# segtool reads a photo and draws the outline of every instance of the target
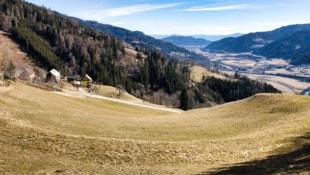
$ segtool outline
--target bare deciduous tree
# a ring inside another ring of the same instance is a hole
[[[7,79],[11,81],[13,79],[15,72],[16,67],[12,60],[8,60],[10,61],[5,65],[4,66],[4,79]]]

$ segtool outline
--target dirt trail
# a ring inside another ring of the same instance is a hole
[[[174,109],[158,105],[152,104],[142,104],[138,102],[131,102],[123,100],[106,97],[100,96],[101,95],[96,95],[86,92],[84,89],[80,88],[79,87],[79,91],[72,91],[64,89],[63,90],[62,92],[55,92],[58,94],[70,96],[75,97],[83,97],[83,96],[100,99],[104,100],[109,101],[120,103],[128,105],[137,106],[139,107],[152,109],[164,111],[175,113],[182,113],[183,111],[178,109]]]

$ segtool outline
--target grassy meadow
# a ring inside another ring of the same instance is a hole
[[[225,167],[230,167],[240,163],[263,159],[268,156],[288,153],[309,144],[310,120],[310,98],[301,96],[273,94],[259,94],[244,100],[204,109],[200,109],[179,113],[172,113],[165,111],[146,108],[86,97],[69,97],[35,88],[18,82],[9,87],[0,87],[0,174],[141,174],[202,174],[215,173]],[[309,167],[299,169],[301,173],[307,172]],[[276,173],[289,172],[289,169],[281,169]],[[256,172],[263,171],[259,167]]]

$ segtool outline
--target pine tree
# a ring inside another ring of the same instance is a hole
[[[180,98],[180,108],[184,110],[185,110],[185,111],[190,109],[190,101],[188,93],[186,88],[185,88],[181,91]]]

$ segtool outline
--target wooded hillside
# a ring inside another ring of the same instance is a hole
[[[209,106],[215,103],[221,103],[225,101],[216,95],[218,92],[217,87],[207,88],[202,85],[193,84],[190,79],[190,65],[176,60],[166,58],[160,51],[151,49],[131,46],[129,44],[106,33],[89,28],[78,22],[75,18],[71,18],[45,8],[46,7],[39,7],[21,0],[0,0],[0,29],[9,33],[12,39],[21,45],[23,50],[29,54],[34,62],[40,67],[48,71],[54,67],[64,75],[77,75],[82,76],[86,74],[90,75],[96,83],[120,87],[125,89],[130,93],[138,97],[155,103],[187,109]],[[264,89],[256,92],[275,92]],[[247,97],[253,94],[235,98],[239,99]],[[129,49],[131,53],[126,53]]]

